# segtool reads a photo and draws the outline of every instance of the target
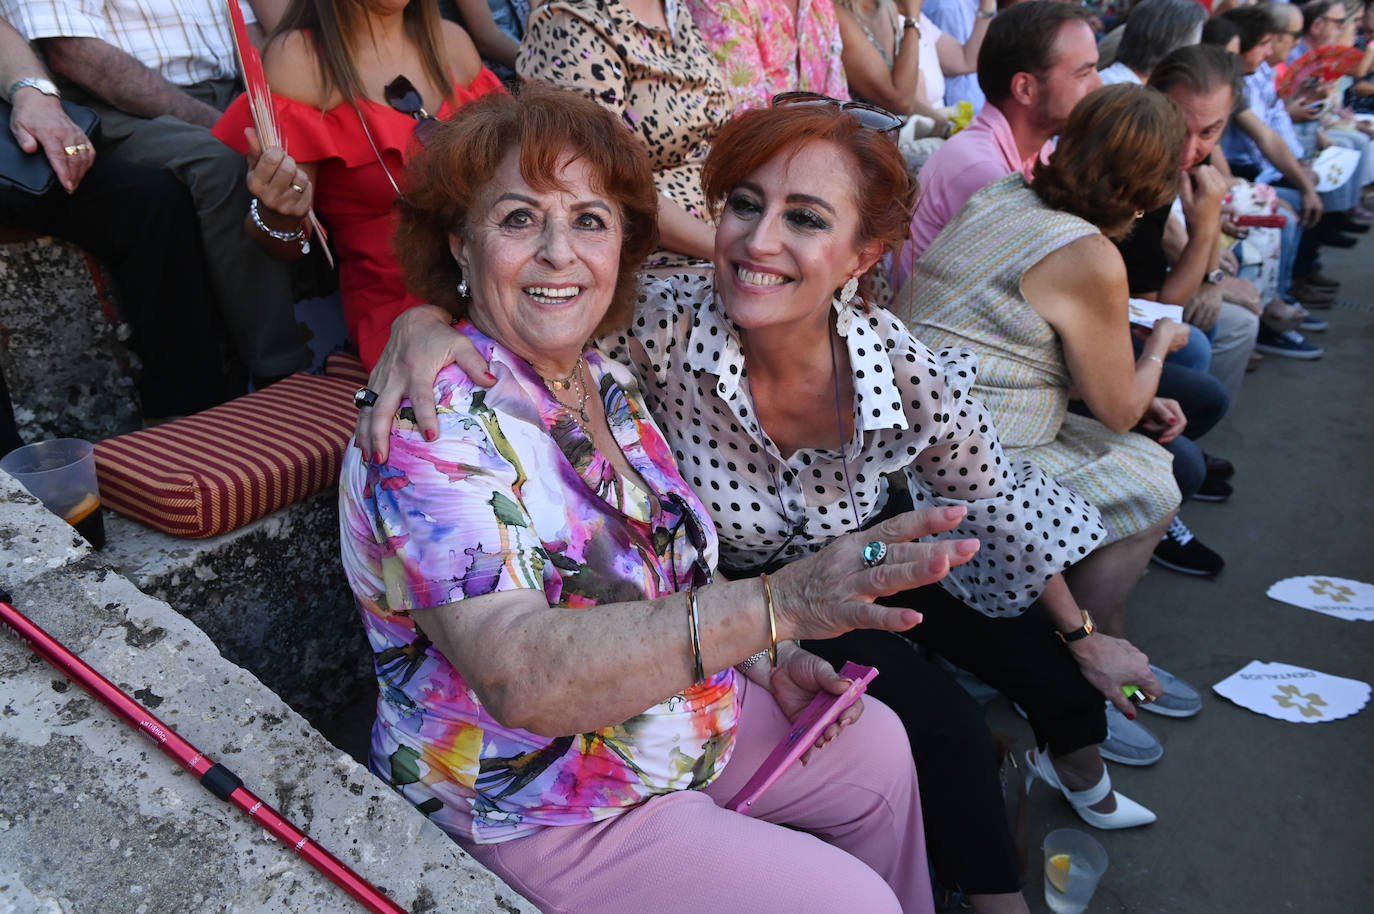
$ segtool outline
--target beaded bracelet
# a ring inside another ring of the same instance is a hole
[[[308,254],[310,250],[310,245],[300,224],[293,233],[274,230],[264,223],[260,215],[259,208],[260,202],[257,198],[253,198],[250,204],[250,216],[255,226],[262,232],[275,240],[285,243],[300,241],[301,254]]]

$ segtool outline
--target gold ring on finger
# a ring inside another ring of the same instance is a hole
[[[292,190],[293,190],[299,194],[303,194],[305,190],[305,187],[301,185],[293,182],[290,186]]]

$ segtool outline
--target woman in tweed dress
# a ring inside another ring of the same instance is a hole
[[[1186,341],[1187,327],[1166,319],[1156,323],[1139,359],[1133,357],[1128,331],[1128,292],[1125,266],[1110,238],[1125,235],[1142,212],[1157,208],[1175,195],[1184,127],[1182,116],[1164,96],[1137,86],[1112,86],[1095,91],[1076,106],[1051,162],[1039,164],[1029,184],[1019,172],[980,190],[924,252],[893,308],[926,345],[965,347],[977,353],[982,369],[975,391],[991,412],[1008,453],[1032,460],[1055,479],[1072,487],[1102,512],[1108,542],[1064,574],[1078,602],[1091,611],[1098,629],[1122,637],[1127,599],[1180,503],[1168,452],[1157,444],[1175,438],[1186,424],[1176,402],[1155,397],[1164,356]],[[1069,399],[1081,399],[1091,417],[1068,411]]]

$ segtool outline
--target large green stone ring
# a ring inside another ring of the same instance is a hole
[[[863,562],[866,567],[871,568],[881,564],[884,560],[888,551],[888,547],[886,543],[878,541],[872,541],[865,545],[863,552]]]

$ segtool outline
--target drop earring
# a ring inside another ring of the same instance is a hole
[[[457,294],[460,300],[467,300],[470,296],[470,287],[465,277],[460,277],[460,278],[457,284]]]
[[[851,276],[842,287],[839,296],[839,302],[841,306],[848,306],[855,296],[858,288],[859,282],[857,277]]]

